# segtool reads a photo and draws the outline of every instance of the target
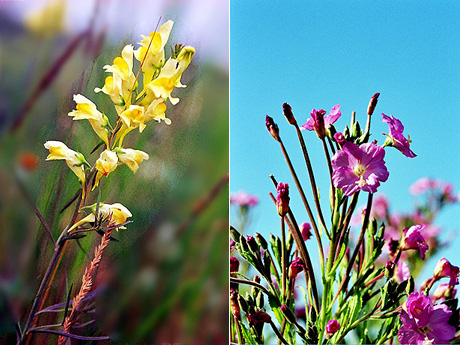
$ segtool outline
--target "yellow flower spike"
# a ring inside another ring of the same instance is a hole
[[[121,224],[126,222],[128,218],[132,217],[131,212],[123,205],[119,203],[110,204],[106,204],[100,203],[98,213],[98,218],[105,218],[109,217],[112,225],[116,225]],[[96,204],[91,205],[93,206],[88,207],[92,213],[82,219],[73,225],[68,231],[70,233],[74,229],[83,224],[88,223],[94,223],[96,219],[95,216],[96,208]],[[116,229],[127,229],[123,226]]]
[[[76,110],[74,110],[67,115],[73,117],[73,120],[78,120],[87,119],[95,132],[106,144],[108,148],[109,144],[108,143],[108,132],[109,122],[107,116],[98,111],[96,105],[91,101],[82,95],[78,94],[74,96],[74,100],[77,104],[76,106]]]
[[[100,156],[94,165],[98,171],[96,176],[95,183],[93,189],[98,186],[99,181],[102,176],[108,176],[109,173],[113,172],[116,168],[118,164],[118,158],[116,153],[107,149],[100,154]]]
[[[49,150],[50,154],[46,158],[47,161],[52,160],[65,160],[70,169],[74,172],[83,184],[85,180],[84,164],[88,164],[82,154],[78,152],[74,151],[70,149],[63,143],[59,141],[47,141],[44,145],[45,148]]]
[[[115,225],[121,224],[127,221],[127,218],[133,217],[131,213],[125,206],[120,203],[115,203],[111,205],[109,204],[101,204],[99,208],[100,214],[104,217],[110,217],[111,222]],[[116,229],[127,229],[123,226]]]
[[[194,47],[188,46],[184,46],[176,59],[170,58],[163,67],[158,77],[151,82],[146,86],[155,96],[157,98],[169,98],[170,102],[174,105],[179,102],[179,98],[174,98],[170,95],[175,87],[186,87],[181,83],[180,79],[183,73],[190,63],[195,51]]]
[[[121,162],[126,164],[127,165],[129,169],[133,171],[133,173],[136,173],[139,167],[139,165],[143,160],[147,160],[149,159],[149,155],[143,151],[131,149],[119,149],[117,153],[118,153],[118,157]]]
[[[163,103],[164,99],[157,99],[152,102],[148,107],[145,113],[145,122],[147,122],[153,119],[154,120],[158,122],[164,121],[167,125],[171,125],[171,121],[168,117],[167,119],[165,114],[167,107],[165,103]]]
[[[156,68],[161,66],[164,61],[164,47],[169,38],[174,22],[169,20],[159,28],[158,32],[153,32],[148,36],[142,35],[143,39],[140,43],[141,47],[134,51],[134,55],[138,61],[143,62],[142,69],[144,73],[144,85],[147,85],[152,79]]]
[[[97,93],[102,91],[103,93],[108,94],[114,104],[122,104],[123,102],[122,97],[121,99],[122,89],[122,81],[120,77],[116,75],[114,76],[109,76],[105,79],[105,83],[102,89],[100,88],[95,88],[95,92]]]
[[[144,124],[145,120],[144,108],[143,106],[135,105],[130,105],[127,109],[120,114],[120,118],[122,119],[123,123],[126,127],[131,127],[135,128],[139,127],[139,132],[141,132],[145,129],[146,125]]]

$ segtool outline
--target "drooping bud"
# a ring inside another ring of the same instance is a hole
[[[295,323],[296,319],[295,320],[295,316],[288,306],[283,304],[280,308],[281,311],[287,320],[291,323]]]
[[[449,285],[453,286],[458,284],[459,282],[458,278],[459,272],[459,267],[453,265],[445,258],[441,258],[438,262],[434,270],[433,276],[435,280],[437,280],[443,277],[450,277],[450,280]]]
[[[330,336],[331,336],[337,332],[340,328],[340,325],[338,321],[336,320],[329,320],[327,324],[325,329],[327,334]]]
[[[312,234],[310,230],[311,230],[311,225],[307,222],[303,222],[300,227],[301,229],[301,234],[304,241],[306,241],[311,238]]]
[[[280,216],[284,216],[288,213],[289,209],[289,184],[280,182],[277,187],[277,201],[276,201],[278,213]]]
[[[429,247],[422,235],[421,231],[425,229],[425,224],[415,225],[409,228],[404,228],[404,236],[401,247],[402,250],[418,249],[420,253],[422,260],[426,259],[425,258],[425,254]]]
[[[278,126],[270,116],[266,115],[266,127],[269,132],[275,140],[280,141],[279,133],[279,129]]]
[[[374,111],[378,101],[378,96],[379,98],[380,93],[375,93],[371,99],[368,106],[367,113],[368,115],[372,115]]]
[[[283,113],[285,116],[290,125],[296,125],[297,123],[297,122],[293,115],[291,106],[287,103],[283,103]]]
[[[239,262],[237,258],[232,256],[230,258],[230,272],[238,272],[239,268]]]
[[[294,280],[301,271],[302,273],[304,266],[304,264],[301,258],[299,257],[297,257],[297,258],[293,260],[289,268],[289,273],[288,271],[289,277],[290,279]]]

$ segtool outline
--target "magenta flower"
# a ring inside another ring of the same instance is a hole
[[[266,127],[269,132],[275,140],[280,141],[279,132],[279,128],[278,126],[270,116],[266,115]]]
[[[343,145],[346,141],[344,136],[343,133],[339,132],[338,132],[333,135],[335,136],[333,136],[337,143],[341,146],[343,146]]]
[[[305,222],[300,225],[301,230],[301,234],[304,241],[307,241],[312,236],[311,229],[311,225],[307,222]]]
[[[458,276],[459,274],[459,267],[453,265],[445,258],[441,258],[438,262],[434,270],[433,276],[435,280],[437,280],[444,277],[450,277],[449,285],[453,286],[459,284]]]
[[[401,310],[400,318],[403,324],[398,333],[398,337],[400,344],[425,344],[429,343],[436,344],[447,344],[455,335],[455,328],[447,323],[452,313],[446,305],[439,305],[433,306],[431,301],[426,295],[416,292],[410,294],[405,306],[405,310]]]
[[[254,325],[255,326],[265,323],[270,323],[271,319],[270,315],[269,315],[265,312],[259,310],[251,314],[246,314],[246,316],[250,325]]]
[[[387,180],[389,173],[386,168],[384,159],[385,153],[384,149],[373,142],[362,144],[358,147],[355,143],[348,142],[343,145],[343,149],[336,152],[332,159],[332,166],[334,170],[332,178],[333,183],[336,188],[341,188],[346,196],[350,196],[359,190],[375,193],[380,183]]]
[[[315,131],[320,139],[324,139],[326,129],[332,124],[336,122],[341,115],[340,106],[338,103],[337,105],[333,106],[329,115],[325,116],[326,111],[322,109],[319,110],[313,109],[310,114],[311,116],[306,123],[299,128],[303,130]]]
[[[422,260],[426,259],[425,258],[425,254],[429,247],[421,233],[421,231],[425,229],[425,224],[415,225],[409,228],[404,228],[404,236],[401,248],[403,250],[415,249],[419,249]]]
[[[404,261],[401,261],[401,259],[398,263],[396,273],[397,280],[400,282],[402,282],[410,278],[411,275],[410,272],[408,264]]]
[[[230,272],[238,272],[239,268],[239,262],[237,258],[232,256],[230,258]]]
[[[292,112],[292,110],[291,106],[287,103],[283,103],[283,113],[285,116],[290,125],[296,125],[297,123]]]
[[[391,118],[388,116],[382,113],[383,118],[382,121],[388,124],[389,128],[389,134],[383,134],[387,136],[387,140],[385,141],[384,146],[392,146],[397,149],[407,157],[413,158],[417,156],[410,149],[410,138],[406,139],[403,134],[404,127],[401,122],[401,121],[395,118],[390,114]]]
[[[299,257],[298,257],[292,261],[290,266],[288,274],[290,278],[294,280],[300,272],[302,272],[304,268],[304,264],[301,258]]]
[[[336,320],[329,320],[327,324],[325,329],[327,334],[329,335],[333,335],[334,334],[340,329],[340,325],[338,321]]]
[[[255,206],[258,204],[259,200],[257,196],[256,195],[252,195],[244,191],[240,190],[240,191],[233,193],[230,197],[230,203],[233,204],[243,207]]]
[[[279,182],[277,186],[277,197],[276,201],[278,213],[281,217],[287,214],[289,210],[289,185],[286,183]]]

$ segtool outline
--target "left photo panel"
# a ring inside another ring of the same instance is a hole
[[[85,0],[77,3],[66,0],[0,1],[0,344],[167,343],[228,344],[228,271],[221,268],[228,266],[228,252],[229,90],[229,0],[156,1],[124,2],[120,0]]]

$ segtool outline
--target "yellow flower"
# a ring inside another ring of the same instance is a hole
[[[141,132],[145,129],[146,125],[144,124],[145,120],[144,108],[143,106],[135,105],[130,105],[129,108],[124,111],[120,114],[120,118],[121,118],[126,127],[131,127],[135,128],[139,127],[139,132]]]
[[[100,88],[95,88],[95,92],[97,93],[102,91],[104,93],[110,96],[111,99],[114,104],[119,104],[119,106],[124,103],[123,102],[121,95],[122,95],[122,82],[121,78],[115,75],[116,76],[109,76],[105,79],[105,83],[102,89]]]
[[[143,160],[147,160],[149,159],[149,155],[143,151],[131,149],[119,149],[118,156],[119,160],[123,163],[124,163],[129,167],[127,168],[131,169],[135,174],[139,167],[139,165]]]
[[[169,98],[170,102],[174,105],[179,102],[179,98],[174,98],[170,95],[175,87],[185,87],[185,85],[181,84],[180,79],[184,70],[188,67],[195,52],[194,48],[190,46],[184,46],[176,59],[171,58],[166,62],[157,78],[150,82],[146,87],[151,91],[152,91],[156,98]]]
[[[126,45],[123,49],[120,57],[116,57],[113,61],[113,65],[106,65],[103,67],[106,72],[113,73],[112,79],[106,80],[105,87],[112,100],[115,99],[114,103],[120,106],[125,104],[125,108],[132,104],[131,103],[132,90],[137,87],[136,78],[132,70],[133,68],[133,45]],[[116,97],[115,92],[119,92],[120,100],[122,102],[118,102],[118,98]],[[104,88],[99,90],[103,92]],[[119,107],[116,112],[119,112]]]
[[[65,27],[65,9],[66,11],[65,1],[61,0],[53,0],[41,8],[32,12],[28,13],[24,19],[24,23],[27,29],[36,34],[40,36],[51,36],[63,32]]]
[[[118,158],[116,153],[112,151],[106,149],[101,153],[99,158],[98,159],[95,164],[95,166],[98,171],[96,177],[95,184],[94,188],[98,185],[99,181],[102,176],[107,176],[107,175],[115,170],[118,164]]]
[[[82,95],[78,94],[74,96],[74,100],[77,104],[76,109],[68,114],[69,116],[73,117],[73,120],[78,120],[87,119],[98,136],[106,143],[107,147],[109,147],[108,138],[108,134],[109,120],[105,115],[98,111],[96,105],[91,101]]]
[[[167,125],[171,125],[171,121],[168,117],[167,119],[165,114],[166,110],[166,104],[164,103],[164,99],[156,99],[148,105],[148,107],[145,112],[145,122],[147,122],[151,120],[152,119],[158,122],[164,121]]]
[[[83,182],[85,181],[84,164],[88,164],[82,154],[78,152],[74,151],[70,149],[63,143],[59,141],[47,141],[44,145],[46,149],[50,152],[46,159],[47,160],[65,160],[70,169],[74,172],[79,179]]]
[[[103,219],[109,217],[110,223],[112,225],[116,225],[121,224],[126,222],[128,218],[132,217],[131,212],[123,205],[119,203],[113,204],[99,204],[98,217]],[[96,209],[96,203],[89,207],[93,212],[73,225],[67,232],[70,232],[77,227],[83,224],[88,223],[94,223],[96,219],[95,217]],[[122,226],[115,229],[126,229],[126,227]]]
[[[142,46],[134,51],[134,55],[138,61],[143,62],[142,69],[144,76],[143,81],[145,86],[151,81],[156,70],[161,67],[164,61],[164,47],[169,38],[170,33],[174,24],[173,21],[169,20],[159,28],[159,32],[153,32],[148,36],[142,35],[143,39],[140,43]]]

